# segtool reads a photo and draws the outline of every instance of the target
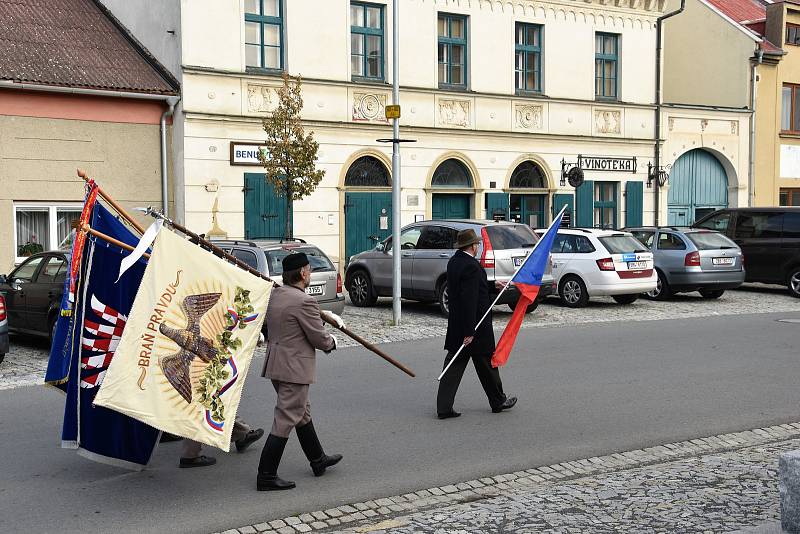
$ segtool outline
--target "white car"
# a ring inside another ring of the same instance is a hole
[[[560,299],[567,306],[576,308],[586,306],[590,297],[610,296],[620,304],[632,304],[640,294],[656,289],[657,280],[652,253],[628,232],[596,229],[560,229],[555,239],[551,251],[553,274]]]

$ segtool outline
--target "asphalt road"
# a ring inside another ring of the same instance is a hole
[[[3,532],[211,532],[291,515],[516,470],[659,444],[799,420],[800,324],[777,322],[781,319],[800,319],[799,313],[730,316],[653,322],[590,324],[522,330],[509,365],[502,372],[506,391],[521,398],[514,411],[491,414],[472,367],[468,369],[455,406],[464,416],[443,422],[435,419],[436,378],[443,356],[441,339],[389,344],[384,348],[419,373],[413,380],[361,349],[344,349],[331,358],[319,357],[319,383],[311,388],[315,424],[326,451],[344,453],[344,461],[321,478],[314,478],[293,435],[288,445],[279,474],[298,483],[297,490],[278,493],[255,492],[255,477],[261,442],[243,454],[215,452],[219,464],[203,469],[177,469],[179,443],[161,444],[150,468],[140,474],[100,465],[58,448],[63,401],[60,392],[37,386],[0,391],[0,515]],[[275,394],[268,384],[251,371],[241,411],[248,422],[269,428]]]

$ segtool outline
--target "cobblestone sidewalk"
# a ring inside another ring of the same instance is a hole
[[[774,532],[779,513],[777,466],[780,453],[800,448],[800,422],[671,444],[533,469],[361,503],[274,520],[227,531],[222,534],[291,534],[314,531],[343,534],[435,534],[609,533],[628,532],[675,533]]]
[[[522,328],[599,322],[656,320],[772,312],[800,312],[800,299],[793,298],[782,288],[752,284],[733,291],[728,291],[718,300],[703,299],[696,293],[680,295],[667,302],[655,302],[641,299],[630,305],[619,305],[610,298],[593,298],[586,308],[574,309],[561,306],[555,298],[549,299],[534,312],[526,316]],[[391,327],[392,318],[391,299],[382,298],[374,308],[358,308],[348,304],[343,315],[349,329],[373,343],[397,342],[444,336],[447,322],[434,305],[404,301],[402,323],[399,327]],[[0,390],[41,383],[46,369],[48,348],[43,341],[13,337],[9,354],[0,366]],[[496,306],[494,317],[495,328],[503,328],[512,312],[507,306]],[[344,336],[338,336],[342,347],[356,346],[356,342]]]

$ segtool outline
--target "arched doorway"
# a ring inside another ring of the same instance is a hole
[[[431,187],[434,191],[432,195],[431,210],[432,219],[464,219],[470,217],[473,194],[462,192],[466,190],[472,190],[474,186],[473,176],[465,164],[457,159],[452,158],[444,161],[438,165],[431,178]]]
[[[668,224],[672,226],[685,226],[690,225],[705,215],[728,205],[727,191],[728,183],[728,178],[724,168],[714,155],[702,149],[694,149],[684,154],[676,160],[670,172],[668,200]]]
[[[349,167],[344,179],[345,193],[344,213],[345,217],[345,262],[353,255],[374,247],[377,242],[388,237],[391,231],[391,179],[389,170],[383,162],[374,156],[365,155],[357,158]]]
[[[547,186],[545,175],[540,166],[531,161],[524,161],[515,168],[509,181],[509,187],[511,191],[509,202],[509,213],[511,221],[527,224],[532,227],[537,228],[545,226],[545,214],[547,198],[547,193],[533,193],[534,190],[546,190]]]

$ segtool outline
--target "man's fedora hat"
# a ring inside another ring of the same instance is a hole
[[[457,241],[455,246],[457,249],[461,249],[482,241],[480,237],[477,236],[476,232],[472,229],[467,229],[459,232],[457,237]]]

